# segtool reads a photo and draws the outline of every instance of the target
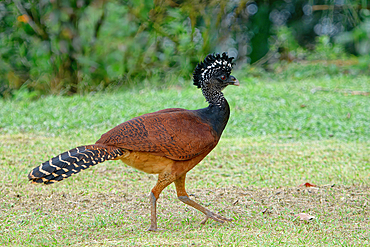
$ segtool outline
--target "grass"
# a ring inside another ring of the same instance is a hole
[[[231,118],[219,144],[204,161],[188,173],[187,189],[192,198],[208,208],[233,219],[232,223],[220,224],[209,220],[205,226],[199,225],[203,215],[177,200],[174,185],[169,186],[162,194],[158,206],[159,226],[167,231],[154,233],[144,231],[149,225],[149,191],[156,181],[156,176],[145,174],[118,162],[107,162],[87,170],[60,183],[47,186],[38,186],[29,184],[26,177],[31,168],[55,155],[78,145],[93,143],[107,130],[122,122],[140,114],[170,107],[194,109],[206,106],[202,94],[193,87],[160,89],[150,87],[110,93],[68,97],[49,96],[36,101],[21,99],[10,101],[0,101],[0,175],[0,245],[51,246],[55,245],[118,246],[292,246],[361,246],[370,245],[370,214],[369,210],[370,192],[370,100],[367,94],[370,90],[370,79],[365,76],[338,75],[311,77],[301,77],[295,73],[291,76],[278,75],[274,78],[264,76],[248,78],[242,70],[235,73],[241,83],[241,87],[229,87],[224,92],[232,108]],[[308,213],[316,218],[308,222],[300,221],[294,215],[299,213]],[[307,182],[318,185],[308,188],[299,185]]]

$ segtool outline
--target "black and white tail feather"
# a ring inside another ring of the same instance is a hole
[[[113,160],[122,155],[124,151],[118,148],[107,147],[100,145],[90,145],[82,146],[72,149],[57,156],[41,164],[40,166],[36,167],[29,173],[28,178],[34,183],[40,183],[49,184],[60,181],[70,176],[90,167],[103,162],[107,160]]]

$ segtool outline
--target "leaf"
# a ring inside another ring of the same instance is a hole
[[[306,183],[298,185],[301,187],[303,186],[308,187],[317,187],[317,185],[306,182]]]
[[[303,221],[307,221],[306,222],[311,220],[315,218],[315,217],[306,213],[300,213],[295,215],[293,216],[297,218],[298,218]]]

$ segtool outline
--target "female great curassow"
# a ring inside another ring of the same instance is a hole
[[[101,136],[95,144],[82,146],[70,150],[55,157],[35,168],[29,173],[28,178],[34,183],[41,183],[50,184],[64,179],[87,168],[107,160],[121,160],[128,165],[147,173],[158,174],[158,181],[150,193],[151,213],[151,224],[148,230],[157,231],[156,203],[162,190],[174,181],[179,200],[195,208],[205,214],[205,218],[201,223],[203,224],[210,218],[219,222],[230,221],[232,220],[212,212],[190,199],[185,189],[185,181],[186,173],[199,163],[217,144],[226,125],[230,114],[229,106],[221,91],[228,85],[239,85],[239,81],[231,75],[233,57],[229,57],[224,53],[220,55],[209,54],[204,61],[198,64],[193,74],[194,85],[201,89],[204,96],[209,104],[207,108],[196,110],[189,110],[177,108],[166,109],[136,117],[117,126]]]

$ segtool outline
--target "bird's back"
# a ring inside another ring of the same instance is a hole
[[[162,156],[175,160],[187,160],[191,159],[205,151],[213,148],[217,143],[219,138],[216,133],[210,125],[202,119],[196,111],[187,110],[178,108],[172,108],[151,113],[136,117],[117,126],[106,133],[95,143],[98,144],[105,144],[132,151],[147,152],[155,155]]]

